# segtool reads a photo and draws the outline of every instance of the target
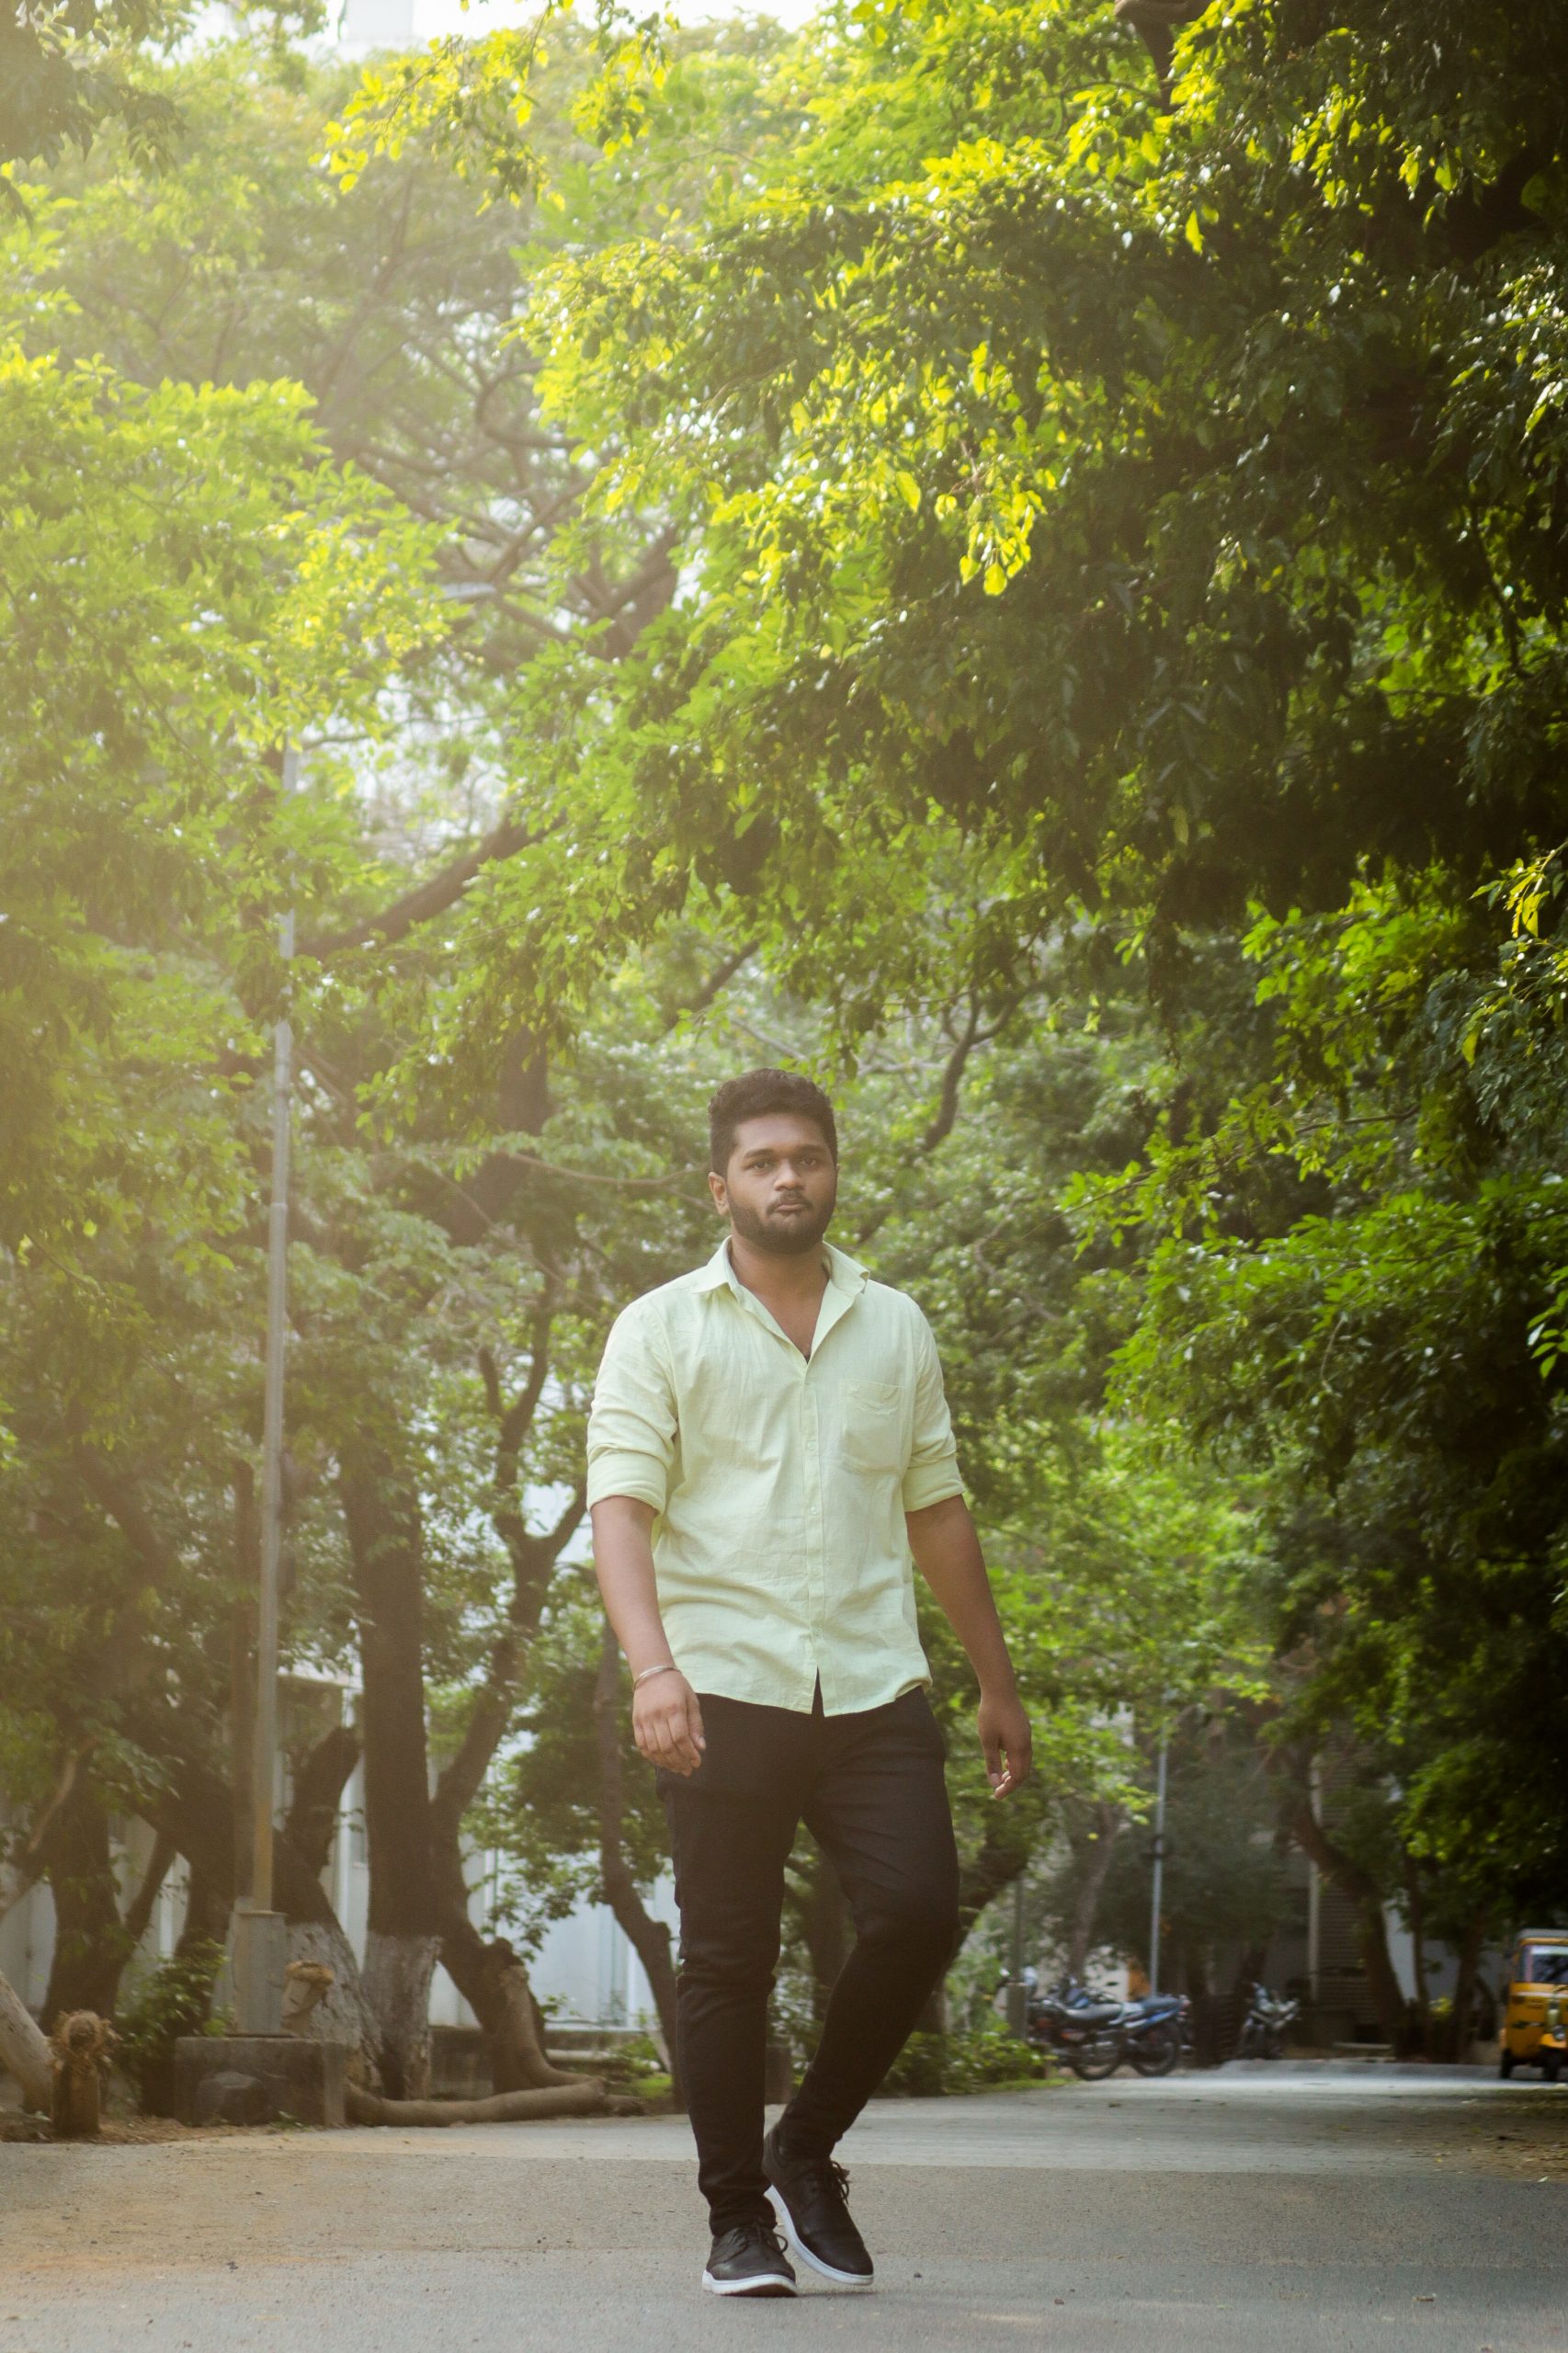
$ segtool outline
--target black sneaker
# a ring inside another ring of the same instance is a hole
[[[844,2168],[828,2157],[792,2159],[780,2151],[777,2125],[766,2135],[763,2165],[770,2184],[769,2197],[790,2246],[820,2276],[840,2286],[869,2289],[874,2283],[874,2265],[846,2206],[848,2177]]]
[[[701,2283],[704,2290],[722,2296],[787,2297],[796,2294],[796,2278],[778,2234],[766,2222],[752,2222],[715,2234]]]

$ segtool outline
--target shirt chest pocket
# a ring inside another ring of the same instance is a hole
[[[898,1384],[873,1381],[846,1381],[841,1393],[840,1453],[845,1462],[857,1471],[902,1476],[906,1464],[903,1393]]]

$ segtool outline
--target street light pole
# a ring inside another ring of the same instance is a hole
[[[1159,1991],[1160,1956],[1168,1754],[1168,1726],[1163,1723],[1158,1751],[1156,1801],[1154,1831],[1150,1948],[1150,1994]]]
[[[1026,1942],[1025,1877],[1021,1870],[1015,1881],[1011,1945],[1011,1967],[1006,1996],[1007,2023],[1010,2031],[1020,2041],[1028,2039],[1028,1987],[1024,1979]]]
[[[233,1968],[238,2030],[244,2035],[280,2033],[287,1945],[285,1915],[274,1908],[273,1798],[276,1764],[279,1575],[281,1535],[292,1032],[286,1007],[275,1024],[260,1532],[261,1536],[252,1776],[253,1859],[250,1893],[236,1906]],[[280,918],[279,949],[286,975],[294,952],[294,915],[290,909]],[[297,779],[297,754],[286,745],[282,757],[281,790],[291,793]]]

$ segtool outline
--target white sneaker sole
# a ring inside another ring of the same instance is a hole
[[[836,2285],[860,2290],[869,2290],[874,2285],[874,2276],[847,2272],[830,2265],[810,2249],[797,2231],[786,2203],[777,2188],[770,2187],[767,2195],[778,2217],[779,2231],[796,2256],[820,2276]]]
[[[746,2279],[717,2281],[705,2268],[701,2279],[701,2287],[709,2292],[724,2297],[794,2297],[797,2293],[797,2286],[793,2279],[781,2273],[761,2273]]]

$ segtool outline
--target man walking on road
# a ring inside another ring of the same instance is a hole
[[[729,1233],[708,1265],[635,1301],[610,1331],[590,1414],[588,1496],[604,1605],[633,1671],[633,1734],[656,1772],[669,1823],[681,1927],[680,2058],[713,2238],[702,2286],[720,2295],[791,2295],[796,2277],[777,2231],[812,2270],[844,2287],[870,2287],[874,2272],[831,2154],[895,2058],[951,1957],[957,1935],[958,1872],[940,1733],[924,1693],[930,1676],[916,1631],[911,1554],[964,1646],[980,1683],[978,1731],[994,1794],[1003,1797],[1028,1773],[1031,1739],[960,1482],[935,1344],[920,1309],[824,1240],[836,1198],[837,1135],[829,1098],[805,1077],[762,1069],[725,1083],[710,1102],[710,1191]],[[833,1992],[818,2050],[778,2124],[763,2138],[767,2008],[778,1951],[785,1865],[801,1820],[830,1859],[849,1902],[858,1939]]]

